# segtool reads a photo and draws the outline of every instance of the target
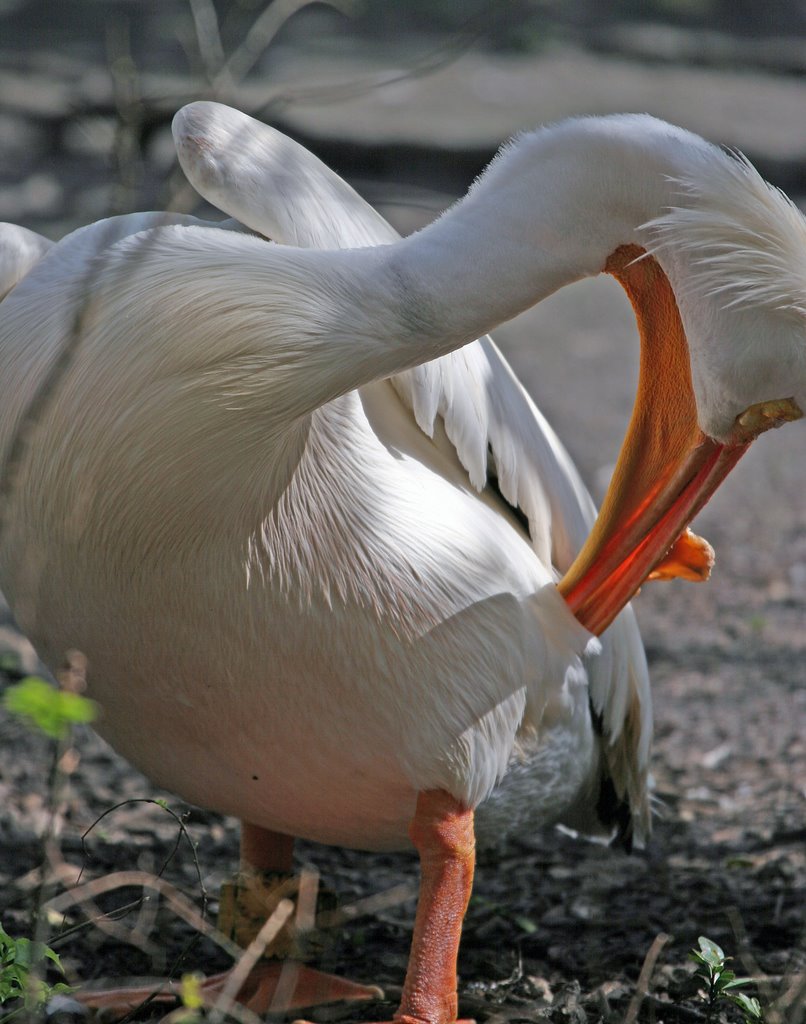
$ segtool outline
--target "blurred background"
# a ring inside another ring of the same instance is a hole
[[[177,171],[169,121],[187,100],[216,97],[295,136],[346,178],[404,234],[426,223],[464,191],[506,138],[515,132],[575,114],[646,111],[744,152],[771,181],[800,203],[806,201],[806,2],[794,0],[342,0],[331,3],[279,0],[0,0],[0,216],[56,238],[83,224],[114,213],[171,207],[217,215],[195,199]],[[579,998],[624,1008],[644,954],[660,930],[678,936],[667,948],[668,985],[700,931],[730,946],[743,920],[744,942],[769,974],[785,979],[806,968],[806,453],[803,422],[760,439],[694,525],[716,546],[717,566],[710,585],[648,585],[636,603],[653,675],[657,725],[655,772],[658,797],[667,807],[648,855],[627,860],[560,838],[538,849],[538,837],[523,837],[508,876],[482,871],[465,943],[464,970],[483,995],[525,963],[513,992],[526,1000],[523,978],[540,979],[567,999],[550,1019],[605,1019],[576,1015]],[[603,495],[634,396],[638,354],[632,315],[617,284],[601,278],[568,288],[495,333],[496,339],[565,442],[597,500]],[[24,891],[11,882],[34,862],[45,810],[42,761],[21,726],[0,723],[0,835],[9,867],[0,871],[12,920],[23,922]],[[138,797],[152,790],[91,737],[85,737],[66,818],[74,834],[123,794]],[[129,856],[159,862],[159,822],[126,825],[95,846],[101,867]],[[234,831],[215,816],[193,811],[211,892],[235,853]],[[395,885],[400,862],[380,859],[325,860],[342,892]],[[395,979],[404,961],[410,904],[394,919],[380,915],[369,934]],[[0,641],[33,669],[34,654],[8,623],[0,628]],[[343,939],[357,975],[364,975],[365,952],[354,929]],[[595,986],[626,983],[620,997]],[[533,984],[529,1014],[540,1008]],[[86,954],[75,970],[88,975]]]
[[[504,139],[516,131],[573,114],[644,110],[745,151],[775,183],[796,195],[806,192],[806,5],[795,0],[622,0],[605,4],[590,0],[339,0],[328,4],[301,0],[13,0],[0,0],[0,216],[55,236],[106,213],[165,205],[174,160],[168,129],[173,111],[190,98],[217,97],[286,129],[356,183],[373,202],[436,209],[464,189]],[[404,227],[417,223],[417,214],[398,213]]]

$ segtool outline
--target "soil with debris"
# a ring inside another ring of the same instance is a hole
[[[649,848],[629,855],[556,832],[520,836],[480,860],[460,956],[460,1012],[481,1022],[689,1022],[707,1019],[687,953],[706,934],[736,958],[737,971],[754,976],[769,1019],[795,1024],[806,1019],[806,499],[806,447],[802,422],[759,441],[695,524],[718,551],[714,579],[707,585],[648,585],[636,602],[651,666],[656,714],[654,765],[657,818]],[[213,921],[219,887],[237,863],[236,823],[157,792],[88,730],[79,729],[60,763],[68,781],[53,787],[54,745],[5,715],[0,720],[0,917],[10,935],[30,934],[32,911],[73,884],[124,872],[153,873]],[[499,331],[496,338],[570,450],[594,493],[600,498],[626,422],[637,370],[628,305],[614,284],[595,280],[574,287]],[[386,1002],[310,1011],[313,1021],[391,1019],[405,969],[416,894],[416,863],[413,856],[372,855],[299,844],[299,863],[311,866],[346,908],[379,893],[385,897],[346,909],[340,924],[322,937],[319,966],[385,988]],[[144,899],[131,874],[127,886],[96,897],[95,908],[50,908],[44,928],[71,981],[226,967],[228,958],[176,912],[176,901]],[[63,228],[72,213],[42,185],[65,175],[74,195],[83,181],[100,179],[99,154],[83,150],[80,176],[76,157],[25,164],[28,191],[46,205],[25,222],[42,230],[47,220]],[[36,664],[32,653],[10,624],[0,628],[7,682]],[[39,130],[16,111],[3,122],[22,150]],[[410,224],[423,213],[397,207],[387,209]],[[88,204],[100,202],[97,191],[82,188]],[[164,798],[174,814],[153,802]]]

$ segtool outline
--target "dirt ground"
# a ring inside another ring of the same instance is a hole
[[[657,815],[649,847],[630,856],[556,832],[521,836],[480,860],[460,956],[460,1012],[483,1022],[685,1022],[706,1020],[686,952],[705,934],[736,958],[739,971],[756,977],[769,1020],[798,1024],[806,1019],[806,612],[806,428],[802,422],[758,441],[695,525],[717,548],[717,568],[709,585],[648,585],[636,601],[651,667],[656,714],[654,769]],[[50,782],[54,750],[15,721],[0,717],[0,919],[10,934],[29,934],[32,907],[41,900],[43,841],[58,813],[43,895],[48,899],[68,881],[96,879],[121,870],[157,873],[214,920],[219,886],[236,864],[236,823],[157,792],[88,730],[79,730],[64,766],[71,769],[66,787],[55,794]],[[576,286],[497,332],[497,340],[569,448],[595,495],[601,497],[628,415],[637,371],[634,332],[626,302],[611,282],[595,281]],[[345,906],[378,894],[392,895],[349,916],[325,935],[319,965],[385,988],[386,1002],[310,1011],[313,1021],[390,1019],[406,966],[416,890],[416,862],[410,856],[370,855],[303,844],[298,851],[300,864],[310,865]],[[71,980],[227,966],[225,955],[195,931],[162,901],[157,915],[131,886],[98,899],[114,920],[100,928],[77,909],[48,915],[46,931]],[[30,665],[31,653],[9,625],[0,632],[0,645]],[[183,825],[161,807],[141,800],[164,797]],[[651,949],[657,960],[639,984],[639,975]],[[134,930],[139,947],[122,940]]]

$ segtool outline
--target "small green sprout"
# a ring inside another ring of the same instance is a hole
[[[515,923],[528,935],[532,935],[538,931],[538,925],[534,920],[524,915],[516,915],[514,918]]]
[[[204,999],[201,987],[202,978],[199,974],[193,973],[186,973],[181,977],[180,994],[183,1007],[193,1011],[201,1009],[204,1005]]]
[[[763,1024],[764,1019],[762,1010],[758,999],[737,990],[752,983],[750,978],[737,978],[734,972],[725,966],[730,959],[716,943],[701,935],[698,939],[699,950],[692,950],[688,956],[699,965],[694,974],[706,984],[706,1024],[710,1024],[714,1013],[721,1002],[730,1001],[743,1012],[745,1024]]]
[[[0,1006],[10,1001],[22,1000],[22,1008],[29,1011],[39,1007],[54,995],[72,991],[70,986],[61,982],[51,985],[43,980],[44,970],[49,961],[63,974],[59,956],[45,944],[24,938],[14,939],[0,926]]]
[[[179,994],[182,1006],[169,1015],[171,1020],[175,1020],[177,1024],[201,1024],[207,1018],[204,1012],[205,1002],[202,987],[203,976],[195,973],[187,973],[182,976],[179,989]]]
[[[78,693],[56,688],[41,677],[29,676],[6,690],[3,696],[3,705],[9,712],[27,720],[52,739],[65,740],[72,725],[92,722],[96,716],[98,706],[91,700]]]

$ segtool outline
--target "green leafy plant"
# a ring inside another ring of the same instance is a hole
[[[55,995],[72,991],[72,987],[63,982],[49,983],[46,979],[47,970],[63,972],[58,954],[45,943],[36,939],[12,938],[0,924],[0,1005],[13,1004],[9,1012],[0,1015],[0,1024],[4,1024],[21,1014],[26,1014],[26,1019]],[[73,725],[90,722],[96,717],[96,706],[94,702],[69,689],[56,687],[39,676],[27,676],[18,683],[7,688],[2,696],[2,707],[57,743],[54,749],[54,767],[51,778],[51,795],[55,804],[54,793],[61,775],[57,766]]]
[[[698,941],[699,949],[690,951],[689,957],[698,964],[695,974],[705,984],[706,1010],[706,1023],[710,1024],[714,1014],[722,1003],[729,1002],[737,1006],[743,1012],[745,1024],[763,1024],[764,1019],[763,1012],[758,999],[738,990],[752,983],[750,978],[737,978],[734,972],[727,968],[727,963],[731,958],[726,956],[721,947],[707,937],[699,936]]]
[[[40,1006],[55,994],[71,992],[71,987],[62,982],[50,984],[44,980],[45,970],[50,963],[62,973],[59,956],[44,943],[22,938],[14,939],[0,926],[0,1005],[21,999],[20,1010],[30,1011]],[[10,1019],[13,1013],[2,1017],[3,1021]]]
[[[96,716],[97,704],[80,694],[64,689],[57,689],[41,677],[29,676],[6,690],[3,696],[3,705],[9,712],[25,719],[53,739],[66,740],[72,725],[92,722]]]

